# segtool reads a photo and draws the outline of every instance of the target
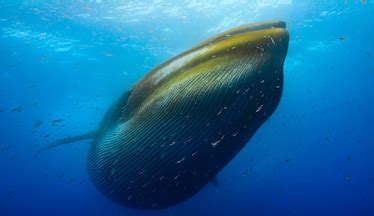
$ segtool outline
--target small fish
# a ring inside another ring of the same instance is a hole
[[[3,107],[0,107],[0,112],[4,112],[8,110],[7,109]]]
[[[78,68],[80,65],[80,63],[75,63],[73,67],[76,68]]]
[[[8,145],[2,146],[0,146],[0,152],[10,150],[11,146],[9,143]]]
[[[37,120],[39,121],[36,121],[33,125],[34,128],[38,128],[38,127],[42,126],[43,122],[41,120]]]
[[[48,60],[48,56],[40,56],[39,59],[40,62],[44,62]]]
[[[340,36],[339,39],[342,43],[343,42],[347,39],[343,36]]]
[[[11,110],[13,112],[21,112],[25,109],[22,107],[16,107]]]
[[[60,123],[64,121],[63,119],[56,119],[49,121],[54,124]]]
[[[366,54],[371,61],[372,58],[372,54],[368,51],[366,51]]]
[[[253,167],[249,169],[248,167],[245,171],[246,172],[243,172],[242,176],[247,177],[245,176],[249,176],[253,174],[254,174],[254,172]]]
[[[11,64],[13,65],[9,65],[8,68],[11,69],[16,67],[16,64]]]
[[[330,142],[330,138],[327,136],[325,136],[325,140],[326,142]]]

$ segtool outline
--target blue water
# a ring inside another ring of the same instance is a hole
[[[274,0],[240,1],[235,0],[175,1],[154,0],[150,1],[89,1],[81,0],[29,1],[1,0],[0,8],[0,215],[168,215],[364,215],[374,215],[374,30],[374,2],[353,0],[319,1]],[[202,191],[188,201],[169,209],[157,211],[140,211],[119,206],[106,198],[93,187],[86,170],[86,159],[89,142],[80,142],[51,150],[35,158],[34,154],[39,148],[65,136],[79,134],[96,128],[108,106],[125,90],[129,88],[155,66],[206,38],[219,32],[242,24],[271,19],[286,20],[291,37],[289,52],[285,65],[285,80],[284,93],[279,107],[269,120],[264,124],[247,145],[218,175],[220,186],[207,185]],[[51,123],[56,119],[62,122]]]

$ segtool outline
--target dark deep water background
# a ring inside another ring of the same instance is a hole
[[[374,2],[349,0],[323,1],[270,0],[246,1],[242,0],[206,1],[92,1],[29,1],[0,0],[0,215],[197,215],[374,215]],[[282,100],[277,110],[233,161],[218,175],[221,187],[208,186],[189,201],[169,209],[160,211],[141,211],[124,208],[113,203],[96,191],[87,174],[86,167],[87,141],[51,150],[35,159],[34,154],[37,149],[59,138],[89,131],[96,127],[109,104],[156,65],[190,47],[196,43],[220,31],[245,23],[279,18],[287,22],[291,37],[289,52],[285,66],[285,86]]]

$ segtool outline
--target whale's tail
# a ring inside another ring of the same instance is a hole
[[[67,144],[89,139],[93,139],[96,133],[96,131],[93,131],[91,132],[75,136],[71,136],[58,140],[43,147],[36,152],[36,156],[42,152],[46,150],[50,149]]]

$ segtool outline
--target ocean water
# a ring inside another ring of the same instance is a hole
[[[298,215],[374,215],[374,25],[374,2],[353,0],[282,0],[166,1],[162,0],[134,1],[76,0],[32,1],[0,0],[0,215],[137,215],[141,216],[156,215]],[[97,191],[88,176],[86,166],[89,142],[85,141],[52,149],[36,157],[37,150],[58,139],[92,130],[96,128],[109,105],[154,67],[216,33],[244,24],[263,20],[284,20],[290,33],[290,46],[284,69],[285,80],[282,99],[277,109],[271,117],[257,132],[246,146],[218,175],[219,188],[210,184],[188,201],[164,210],[146,211],[127,208],[114,203]]]

